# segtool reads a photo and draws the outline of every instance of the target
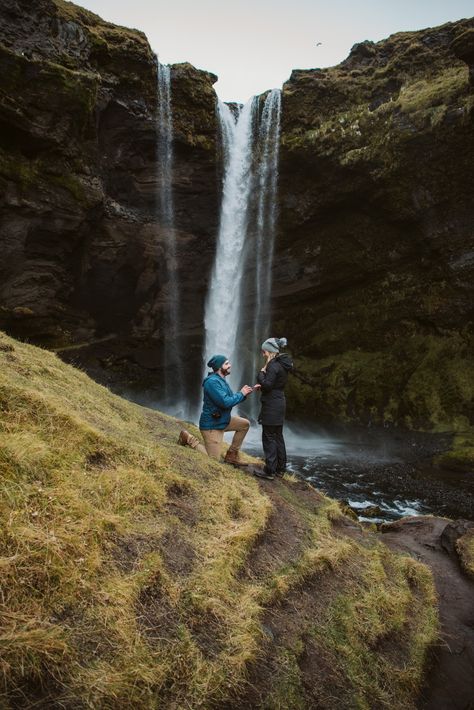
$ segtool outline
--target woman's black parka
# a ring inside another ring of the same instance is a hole
[[[261,386],[261,411],[259,417],[259,423],[266,426],[281,426],[284,424],[286,405],[284,390],[288,377],[288,373],[293,367],[293,363],[289,355],[285,353],[281,353],[269,362],[265,372],[260,371],[257,377],[257,381]]]

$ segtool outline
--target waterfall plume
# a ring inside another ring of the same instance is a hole
[[[217,108],[222,138],[224,158],[224,170],[223,189],[219,228],[215,258],[205,310],[205,324],[206,336],[204,358],[205,362],[213,353],[222,353],[233,361],[236,348],[237,335],[241,313],[241,303],[243,272],[245,264],[243,257],[246,241],[249,213],[249,202],[251,186],[251,174],[253,154],[253,120],[258,102],[254,97],[238,111],[237,118],[233,114],[231,108],[220,101]]]
[[[245,379],[251,384],[258,368],[259,344],[269,333],[272,259],[277,216],[277,193],[281,100],[281,91],[276,89],[267,94],[259,117],[260,98],[254,97],[238,111],[236,116],[229,106],[220,102],[217,108],[221,133],[224,164],[223,194],[215,260],[209,289],[205,315],[206,343],[204,355],[205,360],[215,352],[227,355],[234,363],[232,381],[239,388]]]
[[[256,214],[255,243],[255,288],[254,305],[252,311],[253,327],[252,372],[257,373],[260,353],[257,345],[269,336],[270,318],[270,305],[272,281],[272,268],[275,232],[278,212],[277,205],[278,165],[280,134],[281,90],[273,89],[266,97],[259,125],[258,155],[255,180],[257,205]]]

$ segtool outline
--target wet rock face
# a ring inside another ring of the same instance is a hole
[[[0,7],[0,50],[2,69],[0,80],[0,250],[0,327],[15,335],[52,346],[96,339],[114,332],[122,342],[133,337],[148,351],[148,359],[158,363],[163,309],[167,302],[166,234],[160,223],[156,146],[157,90],[156,60],[143,33],[111,25],[88,11],[61,0],[5,0]],[[200,342],[205,279],[212,261],[217,215],[216,136],[215,95],[212,85],[217,77],[184,64],[172,68],[172,94],[175,136],[174,193],[180,269],[178,277],[183,283],[183,311],[186,315],[185,335],[192,345]]]
[[[428,427],[466,426],[473,420],[472,399],[473,364],[472,343],[474,258],[472,193],[474,186],[472,159],[474,152],[474,96],[469,76],[474,20],[467,20],[420,32],[399,34],[378,43],[358,43],[340,66],[323,70],[295,71],[284,87],[280,185],[280,228],[274,270],[274,321],[277,334],[286,334],[296,357],[297,373],[290,386],[289,407],[295,412],[327,421],[340,420]]]
[[[380,43],[359,42],[340,66],[323,70],[295,70],[284,87],[283,98],[278,237],[274,265],[274,335],[287,335],[297,366],[288,390],[289,414],[311,419],[461,429],[472,423],[474,244],[472,238],[473,208],[473,19],[419,32],[398,34]],[[163,313],[171,293],[167,267],[167,233],[160,221],[156,151],[157,79],[155,59],[143,33],[113,25],[64,0],[2,0],[0,16],[0,328],[50,347],[100,340],[100,353],[92,353],[94,367],[102,362],[110,373],[139,378],[145,372],[157,380],[163,342]],[[190,382],[201,365],[202,326],[207,280],[214,256],[219,209],[215,76],[184,63],[171,67],[174,144],[173,188],[182,325],[180,338]]]

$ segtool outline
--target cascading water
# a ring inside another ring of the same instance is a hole
[[[258,101],[253,97],[239,112],[236,120],[228,105],[219,101],[217,110],[222,136],[225,167],[220,222],[214,265],[205,310],[205,323],[206,337],[204,357],[205,362],[213,353],[223,353],[233,360],[236,347],[236,342],[241,312],[242,279],[244,267],[243,253],[247,234],[251,180],[253,136],[253,121]]]
[[[236,119],[228,106],[219,102],[218,110],[224,153],[224,182],[220,225],[215,260],[208,297],[205,316],[206,338],[205,359],[215,352],[224,354],[234,361],[234,385],[239,387],[243,384],[242,377],[252,382],[257,369],[258,345],[268,335],[271,282],[271,268],[277,212],[276,201],[280,128],[281,92],[275,89],[267,94],[259,122],[257,115],[259,101],[256,96],[242,108]],[[252,295],[251,299],[245,297],[247,289]]]
[[[269,336],[270,318],[271,281],[275,231],[278,213],[277,202],[278,168],[280,133],[281,90],[273,89],[266,97],[259,127],[259,148],[260,154],[257,159],[256,176],[257,195],[255,267],[255,298],[253,311],[252,364],[252,372],[256,373],[259,368],[259,344]],[[253,416],[256,416],[257,399],[252,399]]]
[[[171,68],[158,62],[158,107],[157,140],[159,200],[159,210],[160,226],[165,236],[165,245],[166,263],[163,276],[166,305],[164,313],[164,348],[163,361],[165,376],[163,392],[165,400],[165,406],[171,402],[181,401],[184,395],[181,371],[182,364],[178,336],[180,317],[179,283],[177,276],[177,251],[172,184],[173,168],[173,129],[171,95]]]

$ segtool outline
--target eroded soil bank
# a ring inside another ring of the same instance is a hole
[[[438,596],[441,631],[439,643],[433,651],[432,665],[420,701],[420,707],[424,710],[469,710],[474,708],[474,583],[462,572],[456,555],[447,538],[446,529],[450,521],[440,517],[417,517],[413,516],[383,527],[382,540],[394,551],[407,553],[428,565],[432,571]]]

